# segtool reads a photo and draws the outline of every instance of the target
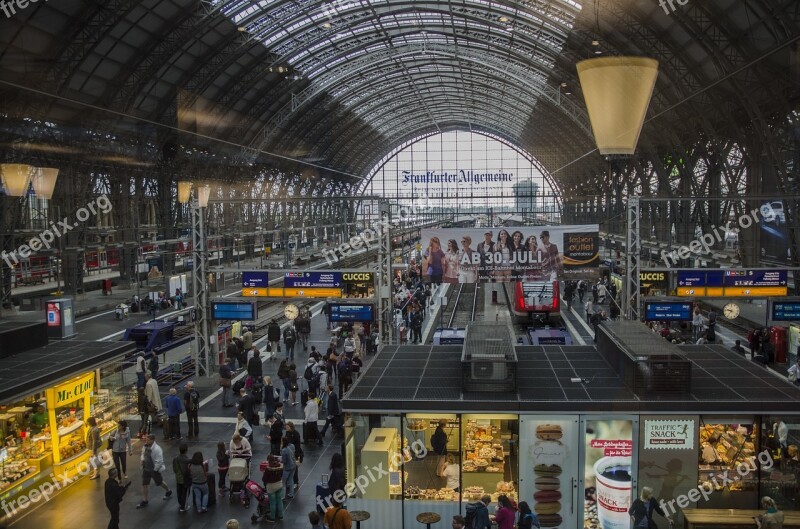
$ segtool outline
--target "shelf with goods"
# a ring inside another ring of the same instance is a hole
[[[444,428],[447,438],[447,449],[451,452],[456,452],[459,448],[459,435],[460,421],[456,416],[436,417],[419,414],[407,414],[406,427],[414,441],[423,441],[427,450],[432,450],[431,439],[442,419],[446,421]]]
[[[501,419],[467,419],[463,432],[462,485],[462,501],[477,501],[485,494],[490,495],[494,502],[500,494],[504,494],[517,502],[517,492],[513,482],[509,481],[504,481],[506,461],[510,454],[510,445],[511,431],[503,431]]]
[[[34,444],[27,442],[19,446],[10,446],[0,449],[0,494],[4,494],[7,491],[38,475],[41,471],[38,461],[41,454],[34,452]]]
[[[701,426],[699,433],[699,446],[698,485],[718,491],[724,490],[735,491],[758,491],[758,469],[754,465],[756,453],[756,444],[758,437],[758,428],[756,424],[743,423],[712,424],[708,423]],[[726,481],[719,477],[726,474],[738,478]],[[750,469],[745,472],[745,468]]]

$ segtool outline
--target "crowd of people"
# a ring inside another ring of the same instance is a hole
[[[172,387],[162,400],[156,376],[158,372],[157,358],[146,361],[143,354],[136,358],[138,405],[141,422],[139,434],[143,444],[139,460],[141,467],[141,496],[136,508],[144,509],[150,504],[151,484],[163,489],[163,500],[177,497],[179,512],[195,511],[201,515],[213,504],[215,494],[231,494],[231,486],[245,500],[247,491],[227,477],[237,458],[245,460],[248,470],[261,442],[269,453],[261,479],[269,499],[266,520],[277,521],[283,518],[283,502],[291,500],[299,486],[299,469],[304,457],[303,445],[321,445],[329,428],[335,436],[344,436],[344,421],[339,399],[359,374],[363,365],[362,357],[371,349],[373,341],[363,328],[346,325],[333,331],[327,348],[324,352],[308,344],[309,327],[300,319],[282,330],[274,319],[267,330],[268,347],[264,356],[254,343],[252,332],[246,332],[227,346],[219,380],[223,395],[223,408],[235,407],[236,420],[230,438],[218,442],[214,455],[190,449],[190,442],[200,440],[199,416],[201,395],[190,380],[183,388]],[[105,499],[111,518],[109,529],[118,527],[120,505],[130,484],[122,484],[128,479],[127,458],[133,455],[132,434],[124,420],[109,439],[115,465],[106,480]],[[326,512],[309,514],[312,525],[333,519],[335,529],[350,529],[349,517],[339,504],[331,503]],[[164,451],[156,440],[156,425],[162,425],[164,442],[179,441],[178,454],[171,463],[164,458]],[[331,463],[331,486],[344,489],[344,461],[335,458]],[[284,416],[284,406],[302,406],[302,427]],[[277,370],[278,381],[263,373],[264,362],[276,360],[282,354]],[[295,359],[295,347],[308,358],[299,368]],[[185,413],[187,430],[185,439],[182,430],[182,417]],[[264,436],[256,435],[263,419]],[[99,441],[89,447],[96,451],[101,449]],[[318,420],[325,417],[324,427],[320,430]],[[336,481],[341,473],[341,485]]]
[[[428,315],[432,297],[431,284],[423,281],[420,266],[412,259],[407,270],[396,275],[394,281],[394,305],[395,323],[401,343],[422,343],[422,330],[425,320]]]

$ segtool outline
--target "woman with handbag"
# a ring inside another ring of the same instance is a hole
[[[192,494],[193,502],[198,513],[203,513],[207,512],[209,494],[207,461],[204,461],[202,453],[198,451],[194,453],[188,466],[189,473],[192,485]]]
[[[117,475],[124,479],[128,479],[127,472],[127,455],[133,455],[131,434],[126,420],[120,420],[116,431],[108,437],[109,448],[112,452],[112,456],[115,467],[117,471]]]

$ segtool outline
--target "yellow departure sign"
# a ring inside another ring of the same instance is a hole
[[[242,297],[268,297],[291,298],[342,298],[342,288],[311,287],[303,288],[293,287],[289,288],[277,287],[272,287],[268,288],[242,288]]]

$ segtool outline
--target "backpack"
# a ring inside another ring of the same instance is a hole
[[[192,390],[190,393],[189,406],[191,411],[195,412],[199,410],[199,395],[197,391]]]
[[[313,364],[308,364],[304,372],[304,379],[310,382],[313,378],[313,370],[312,368]]]
[[[313,374],[311,381],[311,382],[315,387],[319,387],[320,386],[321,376],[321,370],[318,370],[317,372]]]
[[[240,390],[244,388],[245,384],[244,380],[240,379],[233,384],[232,390],[234,395],[238,395],[240,391]]]
[[[531,513],[525,514],[520,520],[518,524],[519,529],[535,528],[540,529],[541,525],[537,515],[532,512]],[[530,525],[525,524],[523,520],[528,520],[528,519],[532,520]]]

